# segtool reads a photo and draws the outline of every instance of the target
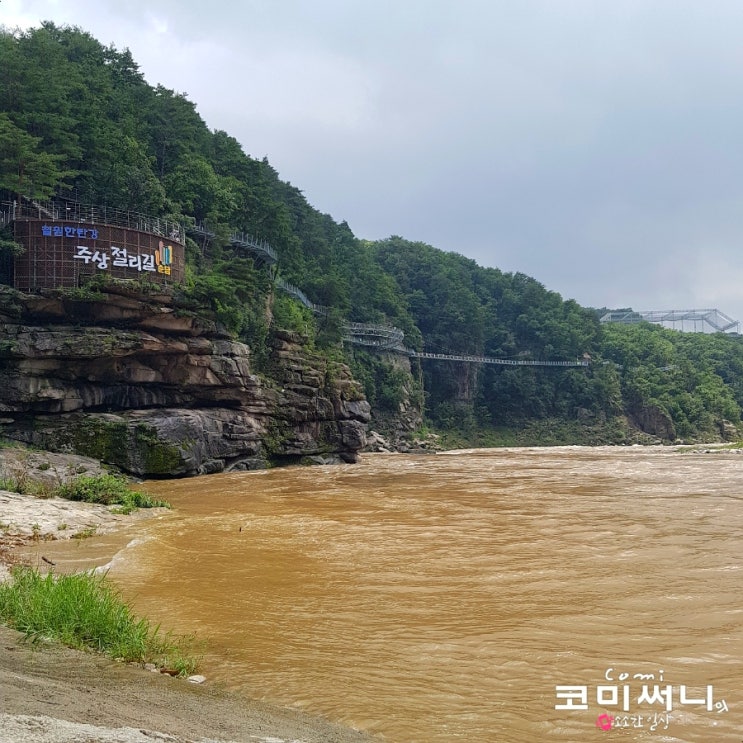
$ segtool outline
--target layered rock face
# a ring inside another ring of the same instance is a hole
[[[4,436],[54,451],[67,451],[95,457],[139,476],[181,476],[299,461],[353,461],[364,444],[370,407],[348,369],[304,348],[298,335],[279,332],[272,337],[265,373],[258,375],[252,370],[250,348],[233,340],[211,320],[178,309],[169,294],[143,296],[132,290],[112,287],[100,298],[80,300],[57,296],[24,295],[0,286],[0,412]]]

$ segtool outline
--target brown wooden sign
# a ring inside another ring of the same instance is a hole
[[[22,291],[32,291],[44,288],[78,287],[88,278],[98,273],[105,273],[117,279],[144,279],[165,285],[181,283],[185,276],[185,249],[178,234],[164,235],[118,226],[46,219],[18,219],[13,222],[14,239],[25,247],[25,252],[14,260],[13,286]]]

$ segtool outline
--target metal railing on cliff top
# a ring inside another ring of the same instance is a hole
[[[103,224],[141,231],[159,235],[185,245],[185,233],[183,225],[179,222],[158,217],[153,217],[137,212],[110,207],[89,205],[73,202],[50,200],[46,202],[23,200],[3,203],[0,212],[0,219],[4,223],[9,223],[17,219],[43,219],[57,221],[69,221],[78,223]]]

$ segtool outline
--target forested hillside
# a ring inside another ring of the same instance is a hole
[[[544,440],[630,441],[632,426],[660,439],[735,437],[743,403],[743,345],[739,337],[682,334],[652,326],[600,326],[597,313],[548,290],[532,277],[482,267],[460,255],[397,237],[371,243],[356,237],[349,226],[315,210],[297,187],[283,181],[267,159],[253,159],[229,133],[209,130],[188,97],[145,81],[129,51],[106,47],[82,30],[46,24],[36,30],[0,33],[0,191],[3,199],[64,197],[85,203],[127,209],[207,227],[209,238],[192,231],[187,245],[188,283],[182,292],[191,301],[207,305],[234,335],[248,343],[259,363],[274,327],[302,331],[310,344],[330,355],[344,354],[364,386],[378,420],[393,418],[400,409],[424,398],[427,423],[479,441],[478,432],[500,429],[550,431]],[[388,356],[341,345],[341,324],[343,320],[394,325],[404,331],[408,348],[516,359],[591,360],[587,368],[506,367],[414,360],[412,371]],[[277,269],[260,268],[228,245],[232,232],[246,232],[268,242],[280,255]],[[319,318],[272,286],[275,273],[302,289],[311,300],[332,310]],[[7,230],[0,238],[2,249],[14,249]]]

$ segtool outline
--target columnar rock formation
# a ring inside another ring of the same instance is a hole
[[[267,363],[259,376],[251,366],[251,349],[231,337],[205,316],[180,310],[169,294],[143,295],[131,289],[109,287],[102,297],[72,298],[61,294],[25,295],[3,286],[0,291],[0,408],[3,435],[54,451],[69,451],[96,457],[138,476],[178,476],[299,461],[353,461],[364,444],[370,406],[347,368],[307,349],[297,334],[277,332],[271,337]]]

